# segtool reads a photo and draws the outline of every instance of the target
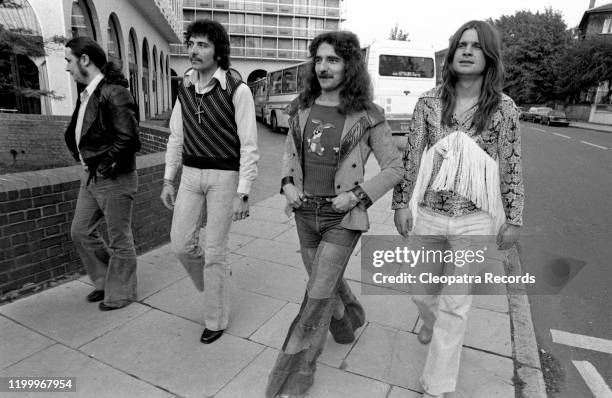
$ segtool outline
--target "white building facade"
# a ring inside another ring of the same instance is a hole
[[[130,84],[130,90],[139,103],[141,119],[151,117],[171,109],[170,58],[170,43],[176,43],[182,35],[182,0],[16,0],[22,5],[21,9],[14,11],[2,8],[5,23],[18,25],[21,17],[10,12],[28,13],[37,25],[37,31],[45,41],[54,36],[69,38],[86,35],[94,39],[107,52],[107,57],[121,67]],[[39,113],[53,115],[70,115],[73,111],[77,97],[76,85],[66,70],[65,49],[64,44],[52,43],[46,46],[46,56],[32,59],[39,71],[39,88],[53,92],[62,99],[42,97]]]
[[[265,76],[266,72],[301,62],[308,57],[308,47],[313,37],[323,32],[341,29],[343,1],[339,0],[183,0],[183,30],[195,19],[212,19],[221,23],[229,33],[231,49],[231,67],[238,72],[244,81],[250,82]],[[184,45],[172,45],[171,50],[171,63],[179,78],[190,65]]]

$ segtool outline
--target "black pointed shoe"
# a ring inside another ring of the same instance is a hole
[[[104,298],[104,290],[95,290],[86,296],[87,301],[91,302],[95,302],[102,301]]]
[[[203,333],[202,333],[200,341],[205,344],[210,344],[217,340],[217,339],[221,337],[224,332],[224,329],[215,331],[207,329],[204,329]]]
[[[109,306],[102,302],[100,303],[99,304],[99,309],[102,311],[110,311],[120,309],[125,307],[123,306],[118,307],[114,306]]]
[[[351,343],[355,340],[354,329],[350,319],[346,311],[342,319],[337,319],[332,316],[329,327],[329,329],[336,343],[341,344],[347,344]]]

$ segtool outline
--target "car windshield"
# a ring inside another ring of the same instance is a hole
[[[538,108],[537,107],[536,112],[541,114],[545,114],[550,111],[552,111],[552,109],[547,107],[541,107],[543,108]]]
[[[551,116],[562,117],[566,117],[565,113],[561,111],[552,111],[551,114]]]

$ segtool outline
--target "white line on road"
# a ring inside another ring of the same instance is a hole
[[[570,333],[553,329],[551,329],[551,334],[553,342],[566,345],[612,354],[612,340],[608,340],[590,336]]]
[[[558,133],[553,132],[552,134],[568,139],[572,139],[570,138],[572,137]]]
[[[587,361],[572,361],[574,365],[595,397],[596,398],[612,398],[612,392],[605,382],[603,378],[597,371],[591,363]]]
[[[533,127],[531,127],[532,129],[538,131],[542,132],[546,132],[546,130],[541,129]]]
[[[595,144],[589,142],[583,141],[581,140],[580,142],[584,144],[592,146],[600,149],[607,150],[609,149],[606,147]]]

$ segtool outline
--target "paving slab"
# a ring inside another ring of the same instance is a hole
[[[295,226],[291,226],[293,227],[274,238],[275,241],[284,242],[291,244],[294,244],[299,246],[299,238],[297,233],[297,229]]]
[[[368,209],[368,216],[370,223],[386,224],[385,223],[385,221],[393,214],[390,210],[390,207],[388,210],[384,211],[376,210],[372,209],[372,210]]]
[[[98,303],[88,303],[85,298],[91,291],[91,287],[76,280],[53,288],[0,307],[0,313],[45,336],[74,348],[78,347],[139,316],[151,309],[139,303],[133,303],[123,309],[107,312],[103,312],[98,309]]]
[[[173,254],[174,259],[171,259],[170,256],[161,255],[154,257],[150,257],[145,261],[139,261],[137,268],[138,293],[138,299],[142,300],[170,285],[182,279],[187,278],[184,268]]]
[[[233,233],[266,239],[272,239],[291,228],[291,225],[286,223],[279,223],[260,220],[252,219],[249,218],[232,224],[229,232]]]
[[[153,383],[149,383],[132,376],[87,356],[82,353],[59,344],[56,344],[0,372],[0,377],[17,376],[40,377],[76,377],[76,393],[65,392],[45,393],[40,392],[15,394],[14,396],[19,398],[26,397],[38,398],[43,397],[87,397],[114,398],[118,397],[135,398],[160,398],[171,397],[175,396],[159,388]]]
[[[285,305],[286,301],[250,292],[236,287],[231,282],[231,312],[227,333],[244,338],[248,337]],[[204,308],[204,295],[193,287],[190,279],[185,279],[150,297],[145,302],[155,308],[191,320],[205,327]]]
[[[510,331],[510,318],[508,314],[504,314],[484,309],[476,308],[472,307],[468,315],[468,321],[463,345],[470,347],[491,352],[500,355],[510,357],[512,356],[512,345]],[[419,331],[422,324],[422,320],[420,319],[414,331]]]
[[[265,346],[274,348],[280,350],[281,348],[291,323],[298,314],[300,306],[294,303],[287,303],[284,307],[258,329],[249,339]]]
[[[56,342],[18,324],[12,320],[0,316],[0,328],[2,336],[0,340],[0,369],[3,369],[21,360],[54,344]]]
[[[290,220],[284,212],[283,208],[273,208],[259,205],[250,206],[249,210],[250,218],[253,219],[279,223],[285,223]]]
[[[474,295],[472,305],[474,307],[485,309],[502,313],[509,313],[509,309],[508,298],[506,295]]]
[[[255,237],[251,236],[234,233],[228,233],[228,247],[231,253],[236,250],[249,243],[255,239]],[[201,246],[204,247],[206,236],[205,229],[200,229],[199,241]]]
[[[143,380],[157,385],[180,396],[193,397],[211,396],[215,394],[259,354],[263,350],[262,346],[231,335],[225,334],[213,344],[207,345],[201,344],[199,340],[202,330],[201,325],[157,310],[152,311],[82,347],[82,351],[124,372],[134,375]]]
[[[414,391],[395,386],[393,386],[389,395],[388,398],[421,398],[422,394]]]
[[[347,370],[401,387],[416,391],[422,391],[419,381],[424,364],[427,351],[427,346],[420,344],[415,334],[384,327],[370,323],[347,358]],[[458,392],[467,397],[514,397],[514,388],[512,382],[513,372],[513,363],[511,359],[467,348],[463,348],[459,377]]]
[[[290,244],[283,242],[279,242],[266,239],[257,239],[236,251],[237,254],[247,257],[260,259],[288,265],[298,269],[303,269],[304,267],[298,244]]]
[[[283,212],[286,204],[286,200],[283,194],[278,193],[273,196],[266,199],[255,204],[259,207],[268,207]]]
[[[317,367],[314,384],[308,393],[308,398],[384,398],[391,387],[388,384],[353,374],[319,363]],[[278,350],[268,348],[260,355],[229,383],[214,398],[263,397],[269,374],[278,355]]]
[[[307,282],[307,274],[304,268],[300,269],[285,265],[263,260],[256,259],[248,257],[245,257],[232,264],[232,268],[233,272],[232,279],[235,285],[239,289],[245,289],[253,292],[291,302],[300,303],[303,299]]]

